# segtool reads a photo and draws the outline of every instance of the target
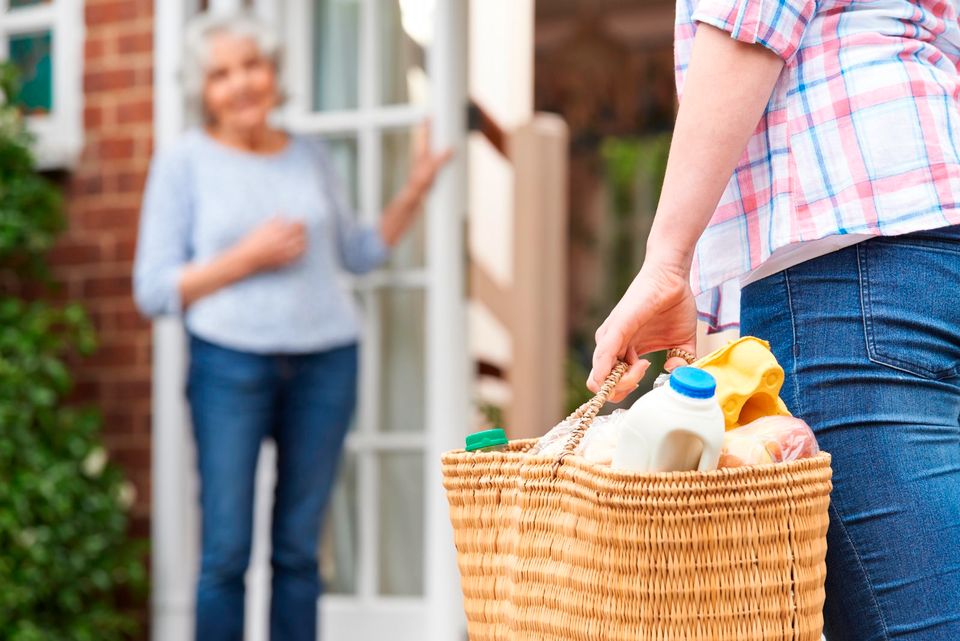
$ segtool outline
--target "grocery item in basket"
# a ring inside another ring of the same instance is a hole
[[[619,418],[624,414],[624,410],[617,410],[609,415],[597,416],[593,421],[575,450],[575,454],[586,457],[590,462],[609,464],[619,435]],[[563,450],[573,430],[579,422],[577,419],[566,419],[555,426],[542,437],[538,441],[534,446],[527,451],[527,455],[539,455],[558,456]]]
[[[531,448],[527,450],[527,455],[556,455],[561,452],[566,442],[577,423],[575,419],[565,419],[552,428],[537,441]]]
[[[584,435],[576,451],[578,455],[583,456],[588,462],[606,465],[610,465],[620,437],[621,429],[623,424],[622,419],[627,412],[622,409],[617,409],[609,415],[597,417],[590,428]]]
[[[716,380],[709,372],[691,367],[680,367],[673,371],[667,385],[652,390],[636,401],[621,420],[620,435],[612,462],[613,468],[641,472],[651,472],[693,470],[708,471],[716,468],[724,435],[724,417],[716,398]]]
[[[748,336],[732,342],[694,362],[693,366],[711,373],[717,381],[716,396],[724,414],[726,429],[730,430],[751,422],[763,416],[777,415],[790,416],[789,412],[779,396],[784,380],[784,372],[769,348],[769,343],[760,339]]]
[[[669,380],[670,373],[665,371],[658,375],[655,379],[652,385],[652,390],[663,386],[667,384]]]
[[[469,452],[480,452],[503,451],[507,445],[508,441],[504,430],[500,428],[495,428],[470,434],[466,437],[465,450]]]
[[[787,462],[814,456],[820,451],[813,431],[802,419],[786,416],[771,416],[758,419],[744,426],[728,431],[725,436],[718,466],[722,468],[773,463]]]

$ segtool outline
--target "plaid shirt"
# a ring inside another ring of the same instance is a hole
[[[960,25],[954,0],[678,0],[676,34],[677,85],[681,94],[697,22],[727,31],[735,40],[763,45],[786,61],[768,105],[698,246],[691,278],[701,316],[715,329],[739,323],[739,279],[761,265],[776,251],[844,234],[896,235],[960,223],[960,109],[960,77]]]

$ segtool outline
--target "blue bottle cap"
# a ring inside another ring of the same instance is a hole
[[[709,372],[697,368],[684,366],[676,369],[672,372],[669,380],[670,386],[676,392],[686,397],[698,399],[706,399],[715,396],[716,380]]]

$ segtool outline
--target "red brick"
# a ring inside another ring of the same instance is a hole
[[[104,414],[123,414],[129,416],[134,420],[148,413],[151,401],[149,397],[142,399],[122,399],[109,392],[102,401],[103,410]],[[126,370],[125,377],[136,380],[145,380],[150,371],[150,366],[139,366]],[[116,370],[107,370],[98,371],[98,377],[103,378],[112,377],[116,379]],[[107,385],[108,391],[112,390],[111,384]]]
[[[126,401],[143,398],[150,398],[152,390],[151,384],[149,380],[127,380],[125,381],[120,381],[112,385],[112,391],[118,398]]]
[[[136,309],[130,310],[121,310],[113,312],[110,317],[113,324],[116,329],[121,331],[128,330],[139,330],[148,331],[150,326],[150,321],[144,317]]]
[[[121,447],[114,446],[109,448],[111,458],[118,464],[129,471],[127,476],[136,483],[137,477],[143,478],[145,475],[138,473],[142,470],[146,470],[149,475],[150,463],[150,458],[149,441],[147,441],[147,447],[139,446],[125,445]],[[137,487],[138,493],[140,495],[140,487]]]
[[[151,30],[144,31],[125,33],[121,34],[117,41],[118,50],[120,54],[141,53],[153,52],[153,35]]]
[[[116,185],[117,191],[121,193],[134,193],[141,194],[145,186],[147,175],[146,171],[140,170],[133,170],[131,171],[123,171],[116,175],[117,180]]]
[[[127,412],[120,411],[114,412],[110,412],[104,411],[103,418],[103,428],[105,432],[120,434],[133,434],[138,433],[136,417]]]
[[[144,86],[150,86],[152,83],[154,75],[154,71],[152,63],[150,64],[142,64],[138,66],[137,78],[139,83]]]
[[[86,130],[98,128],[103,124],[103,111],[101,107],[88,105],[84,107],[84,126]]]
[[[84,229],[93,230],[103,230],[107,229],[120,230],[135,228],[138,220],[138,210],[134,207],[129,207],[104,205],[97,207],[93,207],[80,213],[77,217],[78,221]]]
[[[143,354],[140,345],[133,342],[125,341],[111,344],[105,343],[100,345],[99,349],[91,356],[88,362],[91,367],[110,367],[114,366],[127,367],[141,365],[146,365],[149,363],[142,360]]]
[[[131,265],[136,253],[136,238],[117,239],[114,243],[112,255],[115,260]]]
[[[91,380],[79,380],[79,376],[75,374],[75,380],[73,390],[73,396],[78,399],[89,400],[97,398],[99,396],[101,387],[99,381]]]
[[[151,123],[153,115],[153,105],[151,100],[139,100],[137,101],[129,102],[118,105],[116,110],[118,123],[122,124],[135,123]]]
[[[130,275],[117,275],[115,276],[99,276],[86,279],[83,285],[83,291],[84,297],[95,298],[101,297],[105,298],[110,297],[130,296],[132,289]]]
[[[132,538],[139,539],[147,539],[151,535],[149,511],[142,513],[137,513],[132,515],[129,522],[128,530]],[[136,500],[135,508],[141,505],[142,502],[148,500],[140,496],[139,491]],[[141,628],[146,628],[145,614],[145,610],[143,610],[144,617],[141,621]]]
[[[51,262],[57,265],[68,265],[73,266],[77,265],[96,264],[101,258],[101,249],[99,243],[86,243],[67,240],[59,241],[52,250],[49,256]]]
[[[116,137],[101,140],[98,146],[100,157],[107,160],[122,159],[128,159],[133,156],[134,152],[135,142],[133,138],[127,137]]]
[[[88,25],[101,25],[116,22],[120,22],[132,19],[136,17],[138,8],[136,4],[127,0],[100,1],[88,0],[85,7],[85,20]]]
[[[88,93],[103,92],[128,88],[135,85],[137,74],[134,69],[126,68],[124,69],[117,69],[97,71],[89,71],[84,74],[84,91]]]
[[[87,359],[75,359],[70,366],[77,382],[72,397],[99,408],[104,415],[103,434],[116,450],[115,458],[139,492],[132,512],[132,530],[145,537],[149,532],[150,487],[151,371],[150,322],[139,315],[131,298],[131,269],[141,201],[152,142],[153,6],[158,0],[85,0],[84,124],[87,141],[75,171],[63,186],[71,231],[51,252],[54,277],[64,284],[58,297],[82,302],[95,322],[101,343],[100,353]]]
[[[91,62],[99,59],[106,55],[108,50],[108,39],[102,36],[88,34],[84,41],[84,56],[85,62]]]
[[[98,174],[92,175],[76,175],[73,179],[72,185],[75,189],[75,193],[81,195],[95,195],[104,192],[104,183],[103,176]]]
[[[152,429],[152,413],[149,412],[142,414],[135,417],[137,432],[150,433]]]

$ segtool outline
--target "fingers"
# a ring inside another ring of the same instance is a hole
[[[289,249],[289,256],[290,260],[296,259],[305,252],[307,245],[307,237],[305,225],[301,222],[296,222],[291,225],[288,249]]]
[[[627,361],[630,366],[623,376],[611,395],[609,400],[615,403],[620,402],[636,389],[640,382],[644,377],[649,368],[650,364],[648,360],[639,358],[632,351],[628,357]]]
[[[620,343],[611,331],[607,331],[598,340],[593,356],[592,369],[588,378],[587,387],[594,393],[598,392],[600,387],[615,365],[620,351]]]
[[[664,371],[671,372],[678,367],[682,367],[688,365],[687,361],[682,358],[678,357],[672,357],[665,362],[664,367]]]
[[[307,233],[306,230],[306,225],[301,221],[296,221],[291,223],[288,229],[288,234],[290,238],[301,241],[305,241]]]
[[[265,237],[263,238],[264,250],[268,254],[267,262],[276,266],[282,266],[292,262],[304,254],[306,250],[308,238],[306,224],[301,220],[292,220],[278,217],[268,221]]]
[[[424,190],[429,188],[434,182],[438,173],[449,161],[454,156],[454,151],[449,148],[435,155],[426,157],[423,161],[425,165],[424,175],[422,181]]]
[[[448,148],[442,151],[435,155],[434,159],[434,163],[437,170],[438,170],[448,163],[454,156],[455,152],[453,148],[448,147]]]
[[[675,368],[690,365],[683,357],[672,357],[667,359],[664,365],[664,369],[668,372],[672,372]],[[696,339],[692,337],[692,339],[682,344],[672,346],[693,355],[696,355]]]
[[[431,149],[432,129],[432,120],[426,117],[416,128],[414,132],[413,148],[414,158],[419,159],[428,155]]]

